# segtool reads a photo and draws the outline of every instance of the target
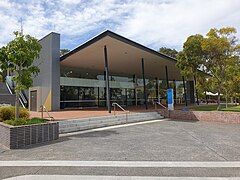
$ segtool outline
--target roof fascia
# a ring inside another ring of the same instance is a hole
[[[177,62],[177,60],[164,54],[158,52],[140,44],[124,37],[113,32],[108,30],[107,30],[93,38],[79,46],[66,54],[60,57],[60,61],[62,61],[68,57],[87,47],[93,44],[99,40],[107,36],[108,36],[115,39],[130,45],[140,49],[146,51],[150,53],[166,59],[175,63]]]

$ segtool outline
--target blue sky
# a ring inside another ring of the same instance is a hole
[[[188,36],[199,33],[206,34],[210,28],[214,27],[218,28],[230,26],[240,30],[240,0],[0,0],[0,47],[7,44],[10,40],[14,38],[12,32],[20,29],[20,20],[22,17],[23,23],[23,29],[25,34],[29,34],[39,39],[51,32],[56,32],[61,34],[61,48],[72,49],[83,43],[85,41],[108,29],[151,48],[157,50],[161,47],[175,48],[180,51],[183,44]]]

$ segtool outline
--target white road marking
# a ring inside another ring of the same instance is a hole
[[[175,168],[183,167],[188,168],[195,168],[193,167],[202,168],[213,168],[218,167],[222,168],[227,167],[231,167],[240,168],[240,161],[208,161],[204,162],[192,161],[0,161],[0,167],[10,167],[25,166],[32,167],[36,166],[41,167],[55,167],[59,166],[64,167],[131,167],[135,168],[136,167],[140,167],[144,168],[147,167],[160,168],[164,167]]]
[[[88,130],[81,131],[69,133],[60,134],[59,136],[62,137],[71,136],[80,134],[89,133],[93,132],[102,131],[106,130],[119,128],[132,126],[144,124],[159,122],[169,120],[167,119],[161,119],[159,120],[152,120],[140,122],[134,123],[125,124],[119,125],[115,125],[107,127],[99,128]]]
[[[207,180],[239,180],[239,177],[166,177],[146,176],[96,176],[78,175],[27,175],[23,176],[19,176],[5,179],[6,180],[57,180],[67,180],[65,179],[72,180],[80,180],[78,179],[85,180],[198,180],[202,179]]]

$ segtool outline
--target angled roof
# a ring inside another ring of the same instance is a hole
[[[106,30],[88,41],[84,43],[76,48],[72,50],[66,54],[60,57],[60,61],[64,60],[65,59],[75,53],[87,47],[103,38],[107,36],[108,36],[115,39],[123,42],[133,46],[137,48],[139,48],[143,50],[161,57],[168,59],[170,61],[177,62],[177,60],[173,58],[161,53],[149,48],[131,40],[113,32],[109,30]]]
[[[108,30],[107,30],[86,42],[64,55],[60,57],[60,63],[61,67],[72,68],[72,69],[76,68],[76,70],[80,69],[93,70],[96,72],[104,72],[104,47],[107,46],[107,53],[109,65],[109,70],[110,74],[122,75],[126,76],[135,75],[141,77],[142,75],[141,60],[144,59],[145,69],[145,73],[146,77],[166,79],[165,66],[169,67],[168,68],[169,80],[181,80],[182,78],[179,70],[176,66],[176,59],[172,58],[126,38]]]

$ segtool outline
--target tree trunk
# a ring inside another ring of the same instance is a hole
[[[234,105],[233,98],[232,96],[231,99],[231,105]]]
[[[16,91],[15,105],[15,119],[19,118],[19,91]]]
[[[21,66],[17,67],[20,68],[18,70],[19,82],[17,83],[16,81],[15,94],[16,92],[15,107],[15,119],[19,118],[19,94],[21,90],[19,86],[21,84]],[[20,84],[19,83],[20,81]]]
[[[220,100],[221,86],[221,82],[219,82],[218,85],[218,94],[217,107],[218,112],[220,109]]]
[[[208,104],[207,94],[205,90],[205,96],[206,104]]]
[[[225,101],[226,99],[226,108],[228,108],[228,95],[226,90]]]

